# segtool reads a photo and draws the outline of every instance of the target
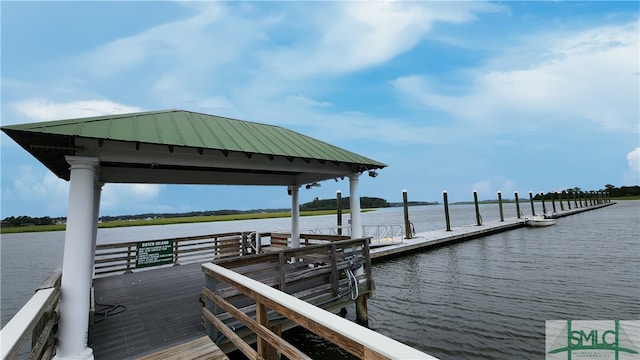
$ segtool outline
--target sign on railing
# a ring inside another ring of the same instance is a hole
[[[140,268],[163,265],[169,264],[173,263],[173,240],[159,240],[155,241],[136,242],[137,251],[136,252],[136,268]]]

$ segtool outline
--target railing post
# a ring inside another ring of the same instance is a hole
[[[451,231],[451,226],[449,213],[448,200],[448,194],[446,190],[444,191],[443,192],[443,198],[445,214],[446,227],[446,231]]]
[[[270,345],[268,341],[256,333],[257,339],[257,349],[258,353],[263,359],[270,360],[275,360],[280,358],[277,349]],[[271,330],[268,314],[268,308],[263,304],[259,302],[256,302],[256,322]]]
[[[210,321],[205,320],[204,322],[205,330],[208,336],[215,342],[219,335],[217,327]],[[204,296],[204,308],[211,312],[215,316],[219,315],[218,305],[213,301],[206,296]],[[216,293],[217,281],[214,277],[207,274],[205,277],[205,287],[213,293]],[[204,317],[204,314],[201,315]]]
[[[338,294],[338,286],[339,278],[338,280],[337,258],[337,254],[336,247],[335,243],[331,243],[331,255],[330,253],[331,260],[331,274],[332,286],[333,296],[337,296]]]
[[[405,238],[408,239],[412,239],[412,234],[410,222],[409,217],[408,207],[407,190],[403,190],[402,195],[403,193],[403,204],[404,212],[405,234]]]
[[[133,245],[129,245],[127,249],[127,265],[125,273],[131,273],[132,271],[131,267],[132,253],[132,249]]]
[[[477,191],[473,190],[475,208],[476,216],[476,220],[477,226],[481,226],[482,224],[481,216],[480,213],[479,208]]]
[[[500,219],[501,222],[504,222],[504,216],[503,207],[502,196],[501,191],[498,191],[497,193],[499,205]]]
[[[247,240],[248,236],[246,235],[249,233],[245,232],[242,232],[241,235],[240,243],[241,251],[240,251],[242,256],[244,256],[247,254],[247,250],[246,252],[248,242]]]
[[[174,254],[174,265],[172,266],[176,266],[180,265],[179,262],[179,245],[178,247],[179,242],[178,241],[174,241],[174,250],[173,248]]]
[[[516,190],[514,193],[516,205],[517,218],[519,219],[521,218],[521,214],[519,200],[518,193]]]
[[[285,253],[286,252],[282,251],[278,253],[278,257],[279,285],[279,290],[283,292],[286,292],[285,271]]]

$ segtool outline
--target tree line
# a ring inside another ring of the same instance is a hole
[[[256,209],[243,211],[239,210],[218,210],[198,211],[183,213],[149,213],[134,215],[106,216],[100,217],[100,221],[106,222],[113,221],[122,221],[161,218],[206,216],[221,215],[231,215],[249,213],[282,212],[291,210],[287,208],[283,209]],[[17,217],[11,216],[3,219],[1,223],[2,227],[32,226],[62,224],[66,223],[66,217],[61,217],[52,218],[48,216],[40,217],[19,216]],[[611,198],[626,197],[636,197],[640,198],[640,186],[625,186],[617,187],[607,183],[603,188],[595,191],[599,191],[608,192]],[[319,199],[317,198],[312,201],[305,203],[300,206],[300,211],[325,210],[337,210],[337,199]],[[381,208],[397,206],[402,206],[402,203],[390,203],[385,199],[374,197],[360,197],[361,208]],[[574,187],[557,192],[559,196],[567,196],[566,194],[580,193],[583,192],[588,193],[591,191],[584,191],[578,187]],[[341,209],[350,209],[350,197],[343,197],[341,203]],[[438,202],[420,202],[412,201],[408,205],[429,205],[438,204]],[[544,194],[546,200],[556,196],[555,191]],[[534,200],[541,200],[541,194],[535,194]]]
[[[17,216],[19,217],[10,216],[2,220],[1,225],[3,227],[12,227],[29,226],[52,225],[66,222],[66,218],[62,217],[56,218],[52,218],[48,216],[41,217]]]
[[[305,203],[299,206],[301,211],[326,210],[337,210],[337,198],[329,199],[321,199],[315,198],[313,201]],[[360,204],[361,208],[382,208],[391,206],[387,200],[381,198],[373,197],[360,197]],[[350,197],[345,197],[341,199],[341,209],[350,209]]]
[[[597,192],[608,192],[610,198],[627,197],[640,197],[640,186],[623,186],[619,188],[615,186],[610,184],[606,184],[603,189],[595,190],[583,190],[579,187],[570,188],[560,191],[548,192],[544,195],[545,199],[556,198],[556,192],[560,196],[567,196],[567,194],[579,194],[583,193],[588,194],[592,191]],[[537,194],[534,196],[534,200],[539,200],[542,198],[541,194]]]

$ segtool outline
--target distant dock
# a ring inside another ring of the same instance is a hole
[[[416,251],[442,246],[486,236],[526,226],[526,222],[525,218],[508,218],[503,221],[497,220],[484,223],[480,225],[468,225],[452,228],[449,232],[445,229],[425,232],[415,234],[411,239],[403,239],[402,243],[396,243],[384,246],[374,247],[370,250],[372,262],[384,260],[389,258],[407,255]],[[582,207],[550,213],[546,216],[553,218],[559,218],[597,209],[616,204],[614,203],[603,203],[586,207]]]

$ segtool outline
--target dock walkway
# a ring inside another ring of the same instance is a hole
[[[490,235],[526,226],[525,216],[519,219],[514,217],[506,219],[487,222],[479,226],[475,225],[468,225],[452,228],[450,232],[445,229],[425,232],[415,234],[412,239],[403,239],[402,243],[372,248],[370,251],[372,261],[379,261],[387,258],[405,255],[408,253],[467,240]],[[568,210],[560,211],[547,215],[553,218],[559,218],[616,204],[614,203],[605,203],[586,207],[581,207]]]

